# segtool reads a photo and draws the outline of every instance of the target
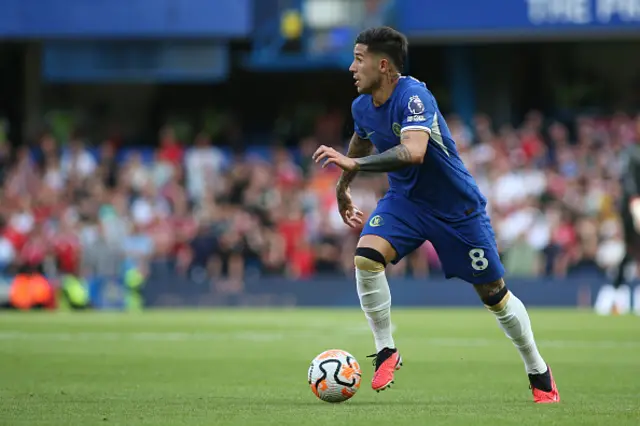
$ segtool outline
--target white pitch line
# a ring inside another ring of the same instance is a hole
[[[182,342],[233,340],[259,342],[275,342],[287,339],[312,340],[319,340],[313,333],[304,333],[299,331],[278,333],[257,331],[241,332],[195,332],[191,333],[177,332],[80,332],[76,333],[70,332],[29,332],[15,331],[0,332],[0,340],[5,341],[123,341],[144,341],[167,342],[175,341]],[[538,346],[556,348],[574,348],[635,349],[640,348],[640,341],[584,340],[550,340],[542,339],[537,342]],[[425,345],[436,347],[486,347],[503,343],[504,339],[460,338],[432,338],[404,337],[404,341],[423,341]],[[334,334],[336,339],[357,335],[366,336],[364,332],[355,329],[342,331]],[[332,333],[321,335],[322,340],[330,338]]]
[[[0,340],[19,340],[36,341],[40,340],[59,341],[94,341],[98,340],[113,341],[129,340],[140,341],[157,341],[161,342],[176,341],[196,341],[229,340],[269,341],[276,340],[280,340],[284,338],[284,334],[278,333],[265,333],[253,332],[231,333],[205,333],[201,332],[193,333],[169,332],[165,333],[143,332],[120,333],[114,332],[92,332],[62,333],[58,332],[52,333],[40,332],[36,333],[24,332],[0,332]]]

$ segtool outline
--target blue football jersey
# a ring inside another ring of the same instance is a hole
[[[430,134],[429,142],[423,163],[388,173],[389,187],[389,196],[397,195],[407,197],[435,216],[448,220],[460,220],[475,211],[483,210],[486,202],[475,181],[461,160],[447,124],[439,110],[436,100],[424,83],[412,77],[402,76],[390,98],[382,105],[378,107],[374,105],[371,95],[361,95],[352,103],[352,109],[355,131],[359,137],[370,140],[379,152],[383,152],[399,144],[401,133],[408,130],[424,130]]]

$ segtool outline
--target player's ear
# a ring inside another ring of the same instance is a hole
[[[383,73],[389,71],[389,67],[390,65],[389,60],[383,57],[380,57],[378,64],[379,68],[379,71]]]

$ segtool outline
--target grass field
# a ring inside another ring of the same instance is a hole
[[[365,357],[373,351],[370,333],[360,310],[252,310],[156,311],[139,314],[101,313],[75,313],[0,314],[0,425],[58,425],[62,426],[113,425],[347,425],[351,426],[370,425],[640,425],[640,317],[597,317],[589,312],[532,310],[531,315],[542,354],[553,367],[562,399],[561,405],[534,406],[519,355],[502,333],[491,315],[481,308],[473,310],[395,310],[396,341],[406,361],[392,389],[378,394],[369,389],[372,370]],[[317,400],[308,387],[306,373],[312,357],[328,348],[342,348],[354,354],[363,366],[363,386],[353,399],[343,404],[329,404]]]

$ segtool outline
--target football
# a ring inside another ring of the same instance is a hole
[[[343,402],[351,398],[356,393],[360,386],[361,382],[361,370],[359,364],[353,355],[343,350],[336,349],[332,349],[323,352],[313,359],[308,371],[308,382],[312,391],[320,400],[333,403]]]

